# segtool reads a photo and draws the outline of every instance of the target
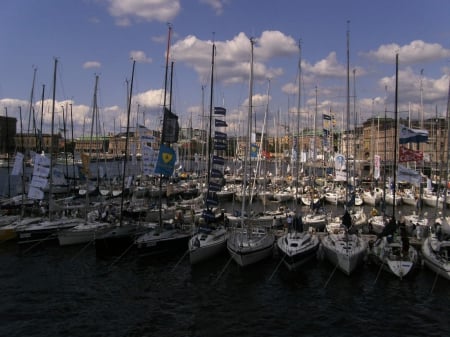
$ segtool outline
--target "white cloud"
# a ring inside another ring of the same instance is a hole
[[[131,59],[135,60],[136,62],[147,63],[151,63],[152,61],[152,59],[148,57],[147,56],[144,51],[143,51],[134,50],[129,53]]]
[[[88,61],[84,63],[83,66],[84,69],[99,68],[101,67],[101,63],[97,61]]]
[[[395,56],[398,52],[400,62],[409,64],[423,62],[428,62],[450,57],[450,50],[443,47],[439,44],[435,43],[427,43],[421,40],[413,40],[410,44],[402,46],[394,43],[382,45],[376,50],[364,54],[369,57],[383,63],[395,63]]]
[[[223,9],[224,5],[229,1],[223,0],[200,0],[200,2],[204,3],[212,7],[217,15],[221,15],[223,13],[224,7]]]
[[[225,83],[238,83],[248,81],[249,74],[251,46],[249,38],[245,34],[241,32],[232,39],[224,41],[216,41],[215,70],[216,80]],[[261,37],[255,39],[254,52],[254,79],[263,81],[269,78],[277,77],[283,74],[282,68],[270,66],[268,63],[278,57],[285,57],[298,53],[298,48],[293,39],[277,31],[267,31],[262,33]],[[200,82],[204,83],[208,81],[211,69],[211,63],[212,41],[202,40],[192,35],[190,35],[176,42],[171,49],[172,57],[178,62],[183,62],[195,70],[199,77]]]
[[[111,15],[117,18],[117,23],[120,25],[129,25],[131,20],[133,19],[137,21],[152,21],[167,22],[173,20],[178,14],[181,8],[179,0],[108,0],[109,5],[108,10]]]

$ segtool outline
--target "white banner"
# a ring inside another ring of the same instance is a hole
[[[44,177],[40,177],[35,175],[33,175],[30,185],[33,187],[38,188],[45,188],[48,182],[48,179]]]
[[[346,160],[344,155],[340,154],[336,154],[335,157],[335,170],[337,171],[341,171],[346,169]]]
[[[380,177],[380,156],[378,155],[374,155],[374,177],[375,179],[379,179]]]
[[[48,167],[43,166],[39,165],[35,165],[34,168],[33,172],[33,176],[48,177],[50,172],[50,168]]]
[[[421,181],[421,177],[420,173],[414,170],[413,170],[401,165],[398,165],[397,178],[399,182],[405,181],[413,184],[417,186],[419,186]]]
[[[22,153],[18,152],[17,152],[15,156],[15,160],[14,165],[12,170],[11,175],[16,176],[22,174],[23,162],[24,155]]]
[[[44,192],[38,188],[36,188],[30,185],[29,188],[28,193],[28,197],[29,199],[33,199],[42,200],[44,197]]]

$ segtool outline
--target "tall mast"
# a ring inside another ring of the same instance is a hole
[[[299,175],[300,160],[300,156],[301,152],[300,145],[301,143],[299,139],[300,131],[300,121],[301,99],[301,76],[302,72],[300,71],[302,70],[301,65],[301,42],[299,41],[299,51],[298,74],[298,90],[297,113],[297,127],[296,150],[297,154],[296,163],[296,197],[298,201],[298,197]]]
[[[55,57],[54,64],[53,84],[52,107],[51,127],[50,144],[50,161],[49,184],[49,215],[51,221],[52,219],[52,201],[53,185],[53,168],[54,138],[54,127],[55,107],[56,95],[56,91],[57,65],[58,61]]]
[[[349,151],[349,133],[350,125],[349,127],[350,117],[350,50],[349,52],[350,46],[350,36],[349,25],[350,21],[347,21],[347,69],[346,102],[346,159],[347,164],[346,167],[346,185],[347,183],[346,190],[345,194],[346,206],[348,201],[348,189],[349,169],[348,161]]]
[[[210,191],[210,187],[209,189],[210,184],[211,162],[211,150],[212,146],[211,142],[212,134],[212,125],[213,103],[213,92],[214,70],[214,66],[215,48],[215,44],[213,41],[212,50],[211,66],[210,91],[210,102],[209,125],[208,139],[207,152],[207,192],[206,199],[208,198]],[[207,209],[209,212],[209,204],[210,203],[206,202]]]
[[[251,141],[252,119],[252,107],[253,85],[253,65],[254,39],[250,37],[251,51],[250,69],[249,90],[249,99],[247,125],[247,143],[246,152],[244,155],[244,165],[243,190],[243,195],[241,212],[242,222],[242,226],[244,221],[245,205],[247,181],[247,172],[248,162],[251,158]]]
[[[397,167],[396,169],[397,148],[398,118],[398,70],[399,56],[397,52],[395,60],[396,61],[395,80],[395,105],[394,109],[395,113],[394,127],[395,133],[394,137],[394,141],[393,174],[393,206],[392,210],[393,214],[392,215],[394,219],[395,219],[396,189],[396,173]]]

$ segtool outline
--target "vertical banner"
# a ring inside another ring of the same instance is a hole
[[[374,177],[375,179],[379,179],[380,177],[380,156],[378,155],[374,155]]]

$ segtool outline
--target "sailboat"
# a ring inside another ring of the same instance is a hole
[[[311,230],[305,231],[303,228],[303,223],[301,215],[297,217],[294,213],[296,217],[293,222],[293,226],[290,226],[287,233],[278,238],[276,244],[280,255],[285,266],[290,270],[296,270],[307,261],[317,256],[317,253],[320,246],[320,241],[318,236]],[[301,90],[301,56],[300,58],[299,63],[298,98],[297,125],[299,125],[300,114]],[[297,175],[296,180],[296,195],[298,195],[298,187],[299,179],[298,175],[299,167],[299,160],[298,158],[296,168]],[[297,138],[297,142],[295,145],[299,150]],[[300,55],[301,55],[301,48],[299,45]]]
[[[167,79],[169,52],[171,32],[172,27],[169,24],[168,41],[166,55],[166,70],[163,103],[163,124],[159,152],[154,174],[159,174],[159,220],[155,225],[153,229],[136,237],[134,243],[140,255],[152,255],[170,252],[185,251],[189,240],[192,234],[191,226],[184,223],[182,218],[177,219],[178,221],[171,220],[166,222],[162,221],[162,182],[164,178],[168,178],[173,175],[176,159],[176,154],[174,150],[170,145],[178,141],[179,129],[178,116],[171,111],[171,105],[169,100],[168,108],[166,104],[167,94]],[[172,97],[172,92],[170,92],[170,100]]]
[[[43,218],[42,221],[34,222],[30,224],[23,222],[16,227],[17,238],[19,243],[38,243],[57,239],[57,235],[58,231],[70,228],[79,224],[83,220],[75,218],[69,218],[62,216],[56,219],[54,212],[55,204],[53,198],[53,186],[54,152],[54,143],[52,140],[50,148],[50,159],[38,153],[35,157],[35,165],[32,182],[29,187],[28,196],[29,198],[42,200],[44,196],[43,190],[47,184],[49,185],[48,198],[48,203],[49,207],[48,218]],[[54,123],[56,92],[57,58],[54,62],[53,87],[52,112],[51,131],[51,137],[53,137],[54,131]]]
[[[381,233],[376,241],[369,246],[369,255],[374,262],[382,268],[396,276],[402,278],[409,274],[418,261],[418,254],[415,248],[409,243],[409,239],[406,232],[406,226],[403,219],[401,219],[400,235],[397,234],[398,230],[398,225],[395,216],[395,210],[396,202],[392,202],[392,215],[384,227]],[[396,193],[396,184],[397,169],[396,167],[397,145],[398,93],[398,54],[396,54],[396,77],[395,100],[395,122],[394,159],[394,163],[393,194],[395,199]]]
[[[205,199],[205,209],[201,219],[202,221],[195,234],[191,238],[188,243],[189,256],[191,264],[196,264],[220,253],[226,251],[226,244],[228,237],[228,232],[223,223],[223,218],[221,219],[222,223],[217,223],[210,207],[218,205],[218,198],[216,192],[221,189],[221,185],[213,179],[223,179],[223,167],[222,162],[213,161],[214,158],[210,152],[212,147],[211,141],[212,137],[212,119],[213,111],[219,113],[219,115],[225,115],[225,109],[220,107],[213,108],[213,91],[214,71],[215,45],[213,41],[212,50],[211,77],[210,110],[209,119],[208,154],[207,191]],[[221,132],[215,133],[214,148],[217,151],[223,151],[223,147],[226,143],[222,141],[227,135]],[[226,123],[220,119],[215,119],[215,127],[226,127]]]
[[[322,247],[325,257],[334,265],[349,276],[362,263],[367,251],[367,243],[360,235],[348,232],[352,226],[352,218],[349,212],[348,188],[349,184],[349,166],[346,164],[346,197],[345,210],[340,223],[337,227],[333,228],[327,227],[327,235],[322,238]],[[350,116],[350,89],[349,66],[349,31],[347,31],[347,107],[347,130],[349,130]],[[347,157],[349,153],[349,142],[347,142]]]
[[[443,208],[443,213],[440,219],[436,219],[436,222],[434,226],[430,228],[430,234],[423,242],[421,248],[422,258],[426,266],[437,274],[450,281],[450,226],[448,222],[448,217],[446,217],[446,207]],[[449,81],[449,87],[447,111],[447,147],[450,143],[450,85]],[[445,185],[444,202],[449,202],[445,200],[448,195],[447,191],[448,187],[448,178]],[[447,153],[447,167],[446,178],[448,175],[449,158]]]
[[[253,264],[272,256],[275,240],[275,236],[271,228],[265,226],[261,226],[257,224],[251,225],[244,217],[246,209],[246,197],[242,198],[241,217],[241,221],[240,226],[233,227],[227,242],[227,248],[231,256],[236,263],[243,267]],[[249,91],[249,104],[247,124],[247,141],[246,154],[244,157],[244,166],[243,187],[247,186],[248,162],[251,156],[251,139],[252,109],[253,81],[253,57],[254,41],[251,37],[250,41],[251,47],[250,78]],[[244,191],[249,192],[246,188],[243,188]]]

